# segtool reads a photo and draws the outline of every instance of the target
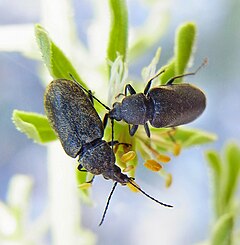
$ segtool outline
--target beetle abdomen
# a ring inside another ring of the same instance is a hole
[[[52,127],[55,131],[58,136],[65,151],[68,155],[72,157],[76,157],[81,149],[82,145],[103,137],[103,126],[101,120],[88,97],[81,88],[75,82],[68,80],[63,79],[59,79],[51,82],[48,86],[45,93],[44,98],[44,103],[45,111],[47,115],[49,121]]]
[[[206,98],[203,92],[199,89],[189,84],[183,83],[185,84],[176,84],[161,86],[157,88],[154,88],[149,91],[149,98],[153,101],[154,107],[154,111],[152,119],[150,121],[151,125],[158,128],[161,127],[173,127],[177,126],[191,122],[201,115],[204,110],[206,106]]]

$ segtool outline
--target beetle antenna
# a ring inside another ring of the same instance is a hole
[[[158,200],[154,198],[148,194],[144,191],[131,180],[133,179],[129,179],[129,183],[137,189],[143,194],[152,200],[156,202],[161,205],[165,206],[166,207],[173,207],[172,205],[166,204],[162,202],[161,202]]]
[[[108,210],[108,205],[109,207],[110,200],[116,187],[118,182],[115,182],[112,189],[107,201],[107,203],[103,214],[102,217],[101,222],[100,220],[99,226],[101,226],[105,218],[107,210]]]
[[[110,108],[103,103],[97,98],[88,90],[81,85],[81,84],[77,82],[73,75],[69,73],[69,75],[78,86],[80,87],[93,98],[104,107],[106,107],[104,108],[110,111]]]
[[[166,84],[167,85],[172,85],[172,84],[174,81],[176,79],[191,75],[195,75],[200,69],[208,63],[208,59],[206,58],[205,58],[201,65],[197,68],[195,72],[188,73],[175,76],[171,78],[170,79]]]
[[[166,71],[164,70],[161,71],[156,74],[156,75],[151,78],[150,79],[147,83],[147,84],[144,90],[144,94],[146,95],[150,89],[152,81]]]

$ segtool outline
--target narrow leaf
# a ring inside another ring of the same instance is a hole
[[[47,117],[43,115],[31,112],[20,111],[18,110],[14,110],[13,113],[12,118],[13,122],[18,130],[25,134],[35,142],[38,143],[45,143],[50,142],[57,139],[57,138],[47,119]]]
[[[175,70],[176,74],[183,74],[188,64],[192,54],[194,46],[196,34],[196,26],[194,23],[188,22],[180,26],[177,31],[175,43]]]
[[[117,53],[119,53],[123,58],[124,61],[126,57],[127,48],[128,30],[128,16],[126,2],[125,0],[109,0],[109,4],[111,12],[111,28],[109,38],[109,42],[108,46],[107,55],[109,60],[114,61],[117,57]]]
[[[206,156],[211,172],[213,186],[213,190],[214,204],[216,217],[219,217],[220,214],[222,214],[223,208],[222,195],[221,197],[222,185],[221,181],[222,179],[222,163],[219,154],[215,151],[210,151],[210,150],[206,152]]]
[[[167,65],[164,66],[166,70],[160,77],[161,81],[161,84],[166,84],[168,80],[176,75],[183,74],[186,69],[194,49],[194,46],[196,34],[196,25],[193,23],[189,22],[181,25],[178,29],[175,36],[174,55],[174,57],[169,61]],[[175,83],[181,81],[181,79],[176,79]]]
[[[233,214],[229,213],[220,217],[214,227],[211,242],[212,245],[230,245],[232,240],[232,236],[234,221]]]
[[[36,40],[41,52],[43,60],[49,71],[49,72],[54,79],[62,78],[71,79],[70,75],[68,74],[72,74],[77,81],[86,88],[87,88],[86,84],[84,83],[69,60],[50,38],[47,32],[41,25],[37,24],[35,27],[35,32]]]
[[[173,77],[174,77],[175,73],[175,59],[171,59],[168,64],[163,67],[162,69],[165,69],[165,71],[160,77],[161,83],[162,85],[166,84],[169,79]]]
[[[225,153],[225,165],[226,163],[225,169],[226,173],[225,174],[226,178],[224,179],[226,180],[225,187],[225,198],[224,202],[227,206],[231,206],[231,201],[233,200],[236,189],[240,174],[240,151],[239,147],[235,144],[234,143],[230,143],[226,146]]]

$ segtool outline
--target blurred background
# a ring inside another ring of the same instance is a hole
[[[196,75],[187,79],[191,83],[201,88],[207,95],[207,108],[201,117],[189,126],[218,134],[218,139],[215,143],[184,150],[179,157],[173,158],[167,169],[173,176],[173,185],[166,190],[163,180],[143,167],[140,162],[137,172],[138,183],[151,195],[163,201],[174,205],[173,210],[160,207],[143,196],[134,194],[125,188],[118,187],[112,200],[105,223],[101,228],[97,226],[102,214],[112,183],[104,180],[101,176],[97,178],[92,189],[92,197],[95,203],[91,206],[82,205],[80,221],[83,227],[95,233],[96,244],[146,244],[187,245],[200,243],[208,238],[212,217],[211,191],[207,166],[204,156],[204,150],[213,148],[219,150],[223,147],[224,142],[233,139],[239,141],[240,131],[239,123],[240,93],[239,73],[240,61],[240,51],[239,47],[240,35],[240,2],[236,0],[221,0],[205,1],[175,0],[145,1],[129,0],[128,4],[129,8],[129,22],[130,28],[139,28],[151,13],[151,2],[160,8],[154,10],[162,16],[162,33],[161,37],[146,54],[133,63],[129,63],[129,70],[130,78],[141,81],[141,69],[149,64],[158,47],[162,47],[160,66],[165,64],[173,55],[173,45],[176,28],[185,21],[194,21],[198,28],[197,42],[193,65],[190,70],[194,70],[206,56],[209,60],[209,64]],[[65,52],[68,56],[87,64],[82,68],[79,62],[76,66],[79,71],[88,82],[94,75],[89,74],[87,67],[99,59],[105,60],[104,52],[91,46],[90,39],[94,40],[94,31],[90,28],[100,4],[95,1],[78,0],[68,1],[73,11],[66,5],[61,5],[59,0],[59,8],[63,7],[75,23],[78,37],[95,55],[85,61],[86,53],[81,58],[81,48],[73,50],[64,43],[64,37],[55,35],[47,19],[53,19],[52,23],[60,21],[61,17],[56,12],[45,0],[14,0],[8,1],[0,0],[0,128],[0,198],[4,203],[7,199],[8,187],[12,177],[17,174],[22,174],[31,176],[33,183],[29,214],[32,221],[41,215],[49,204],[47,153],[46,146],[35,144],[24,135],[17,131],[11,120],[13,109],[44,113],[43,102],[44,87],[50,80],[42,82],[46,68],[42,66],[38,49],[34,45],[35,39],[33,29],[35,23],[42,23],[56,42]],[[50,236],[48,232],[38,244],[51,244]],[[102,7],[98,14],[108,19],[108,15]],[[92,242],[86,241],[78,244],[88,244]],[[91,81],[93,91],[95,81]],[[67,164],[71,169],[75,166]],[[66,32],[63,25],[63,35]]]

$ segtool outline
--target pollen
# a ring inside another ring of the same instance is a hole
[[[175,144],[174,145],[173,152],[174,156],[178,156],[181,152],[181,145],[177,143]]]
[[[165,185],[167,188],[171,186],[172,182],[172,176],[170,173],[166,175],[166,178]]]
[[[85,182],[85,183],[78,185],[78,189],[79,188],[83,190],[89,189],[92,185],[93,184],[89,183]]]
[[[166,163],[170,161],[171,159],[169,156],[161,154],[159,154],[158,153],[157,158],[160,162]]]
[[[157,172],[161,170],[162,168],[162,167],[157,161],[153,160],[147,160],[144,164],[144,166],[152,171]]]
[[[128,151],[128,152],[122,155],[121,160],[123,163],[127,163],[129,161],[134,159],[136,155],[135,151]]]

